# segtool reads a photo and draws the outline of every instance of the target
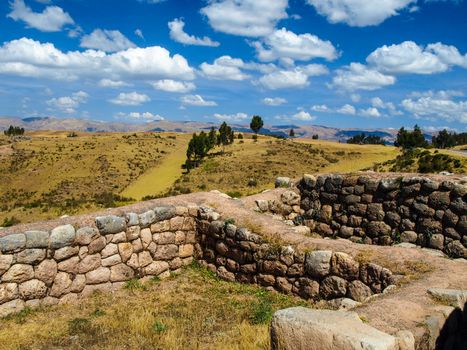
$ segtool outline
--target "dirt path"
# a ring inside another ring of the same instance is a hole
[[[181,167],[184,163],[186,158],[186,149],[185,145],[180,146],[180,147],[173,149],[169,155],[159,164],[155,167],[148,170],[122,192],[123,196],[132,198],[139,200],[148,195],[155,195],[163,192],[167,190],[173,185],[174,181],[180,177],[183,171]]]

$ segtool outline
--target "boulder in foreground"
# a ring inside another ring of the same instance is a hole
[[[309,309],[302,307],[294,307],[277,311],[273,317],[271,325],[271,340],[272,350],[377,350],[396,350],[400,349],[396,338],[363,323],[360,319],[357,313],[353,312]]]

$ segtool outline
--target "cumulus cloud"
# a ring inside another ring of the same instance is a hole
[[[120,31],[116,30],[107,30],[95,29],[91,34],[83,36],[81,40],[80,46],[84,48],[100,50],[107,52],[115,52],[124,50],[136,47],[136,45],[123,35]]]
[[[63,27],[69,24],[74,24],[74,21],[68,13],[67,13],[61,8],[57,6],[48,6],[41,12],[37,13],[32,11],[32,9],[25,4],[24,0],[15,0],[10,3],[11,12],[6,16],[16,21],[21,21],[25,22],[27,26],[33,28],[46,32],[54,32],[61,31]]]
[[[396,78],[390,75],[386,75],[359,63],[351,63],[350,65],[336,71],[336,73],[332,81],[332,86],[340,89],[349,91],[364,90],[372,91],[387,86],[392,85],[396,82]]]
[[[194,83],[188,82],[177,81],[169,79],[163,79],[165,80],[161,80],[154,82],[151,83],[154,89],[168,92],[179,93],[186,93],[191,91],[195,89],[196,87]]]
[[[136,92],[133,92],[129,93],[121,93],[115,98],[108,101],[110,102],[117,105],[130,106],[137,106],[150,101],[150,97],[145,94],[140,94]]]
[[[330,23],[345,23],[351,26],[364,27],[362,26],[378,25],[388,18],[397,15],[401,11],[418,0],[382,0],[378,1],[360,0],[307,0],[308,4],[312,5],[320,15],[325,16]]]
[[[382,116],[380,112],[377,108],[373,107],[370,107],[366,109],[360,109],[358,113],[363,116],[366,117],[377,118]]]
[[[356,114],[356,110],[355,107],[349,104],[346,104],[336,110],[337,113],[341,114],[350,115],[354,115]]]
[[[208,19],[209,23],[215,30],[230,34],[251,37],[259,37],[267,35],[273,31],[278,21],[287,17],[286,9],[288,5],[288,0],[211,0],[201,11]]]
[[[204,36],[203,38],[199,38],[195,36],[187,34],[184,30],[185,22],[181,19],[176,19],[168,23],[168,26],[170,30],[170,37],[175,41],[188,45],[208,46],[213,47],[219,47],[220,43],[212,40],[208,37]]]
[[[293,119],[301,121],[312,121],[316,119],[316,117],[310,114],[309,113],[302,110],[292,116],[292,120]]]
[[[216,59],[213,64],[209,64],[205,62],[200,65],[200,69],[202,74],[206,77],[210,79],[225,80],[235,80],[239,81],[249,78],[249,75],[242,72],[241,68],[243,68],[246,66],[243,60],[230,57],[231,56],[223,56]]]
[[[98,84],[100,87],[111,88],[118,88],[126,86],[130,85],[122,81],[116,81],[109,79],[101,79]]]
[[[197,95],[186,95],[181,98],[181,102],[183,106],[193,106],[202,107],[213,106],[217,106],[217,103],[213,101],[204,100],[203,96]]]
[[[224,121],[238,122],[246,120],[249,116],[245,113],[241,113],[240,111],[240,113],[232,114],[217,114],[219,113],[214,114],[214,118]]]
[[[6,74],[29,77],[40,77],[61,80],[75,80],[79,78],[86,77],[101,79],[123,80],[128,79],[154,80],[163,79],[192,80],[194,76],[194,71],[183,56],[176,54],[171,56],[169,51],[162,47],[156,46],[141,48],[133,48],[110,54],[94,50],[62,52],[50,43],[43,43],[27,38],[23,38],[4,43],[0,48],[0,74]]]
[[[326,67],[322,65],[316,64],[309,64],[311,65],[298,66],[292,69],[284,70],[278,70],[263,76],[259,79],[259,83],[264,87],[272,90],[286,88],[301,88],[305,87],[309,85],[309,76],[316,76],[329,73]]]
[[[158,114],[154,114],[150,112],[137,112],[123,113],[121,112],[116,114],[116,117],[119,118],[123,119],[140,120],[148,122],[165,120],[166,119]]]
[[[412,98],[404,99],[401,104],[406,111],[418,118],[435,119],[433,120],[444,119],[448,121],[458,121],[462,123],[467,123],[467,101],[463,100],[459,101],[454,100],[452,95],[443,91],[437,93],[432,91],[418,98]]]
[[[327,60],[333,60],[338,57],[337,51],[330,41],[324,41],[314,35],[308,33],[304,34],[296,34],[284,28],[273,32],[262,40],[252,44],[256,49],[258,58],[262,61],[268,62],[278,60],[293,61],[297,60],[306,61],[316,58],[324,58]]]
[[[400,73],[431,74],[447,71],[453,65],[458,65],[463,67],[467,67],[467,55],[462,56],[454,46],[448,46],[441,43],[431,44],[425,48],[411,41],[406,41],[400,44],[387,46],[385,45],[372,52],[367,58],[367,62],[380,71],[390,73]]]
[[[74,93],[70,96],[65,96],[57,98],[53,98],[46,101],[46,104],[52,109],[58,110],[64,113],[71,114],[76,113],[77,108],[82,104],[87,102],[89,95],[83,91],[79,91]]]
[[[266,105],[273,106],[278,106],[287,103],[287,100],[283,98],[277,97],[273,98],[267,97],[262,100],[262,103]]]

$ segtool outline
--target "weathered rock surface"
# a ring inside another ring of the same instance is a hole
[[[317,310],[309,309],[301,307],[296,307],[277,311],[274,315],[271,324],[271,345],[272,350],[335,350],[398,350],[397,339],[390,335],[384,333],[362,322],[356,313],[343,311]]]

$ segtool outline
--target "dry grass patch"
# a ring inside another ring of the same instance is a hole
[[[229,349],[234,350],[269,349],[268,323],[274,311],[281,308],[299,305],[311,306],[299,299],[265,291],[259,287],[221,281],[205,269],[190,266],[179,275],[166,280],[152,282],[141,288],[138,282],[130,282],[127,288],[114,295],[98,294],[75,305],[66,305],[47,308],[18,315],[0,321],[0,343],[5,350],[14,349],[158,349],[164,350],[181,349]]]

